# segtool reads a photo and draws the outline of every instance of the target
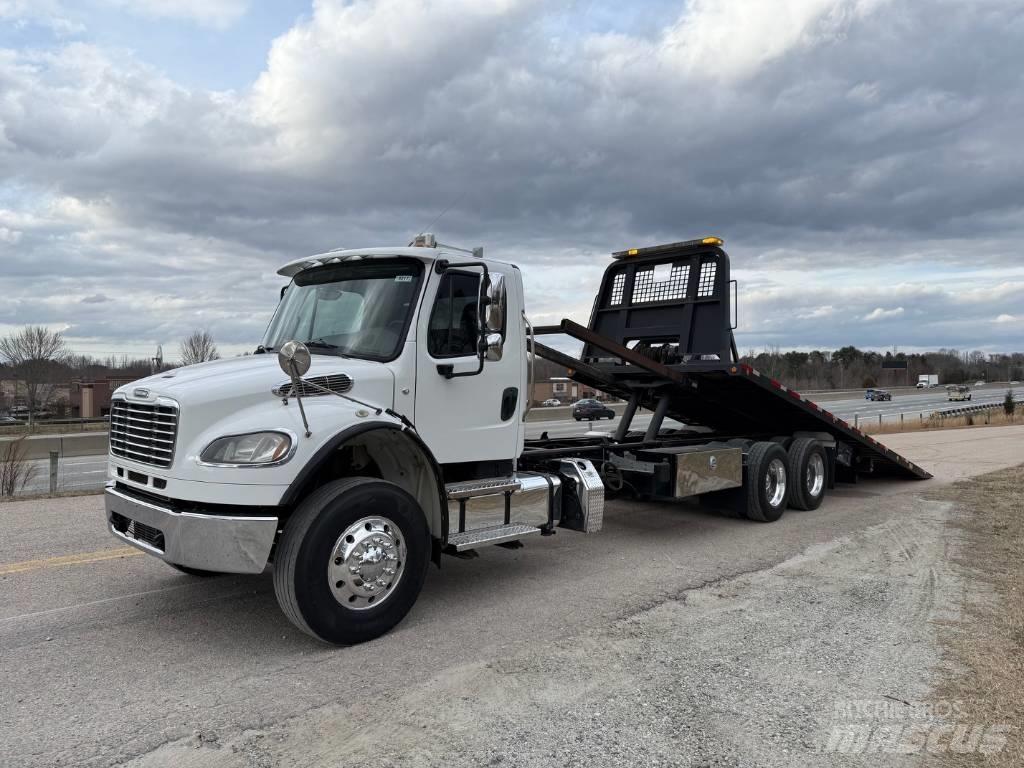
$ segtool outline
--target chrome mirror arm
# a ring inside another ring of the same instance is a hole
[[[305,412],[300,389],[301,377],[298,373],[297,366],[294,359],[289,361],[289,364],[292,383],[292,391],[298,404],[305,431],[305,437],[309,438],[311,433]]]

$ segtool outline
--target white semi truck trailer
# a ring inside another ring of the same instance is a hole
[[[286,264],[278,273],[290,279],[257,354],[162,372],[118,389],[112,401],[106,515],[111,534],[189,574],[259,573],[270,566],[280,607],[298,628],[328,643],[351,644],[378,637],[402,620],[421,591],[428,566],[449,556],[468,557],[483,545],[519,546],[528,537],[600,530],[607,493],[646,499],[695,498],[755,521],[776,521],[787,507],[815,509],[837,481],[855,482],[859,475],[884,473],[924,479],[928,473],[809,400],[738,361],[734,344],[729,259],[717,237],[621,252],[608,265],[587,328],[567,320],[556,326],[530,328],[519,267],[441,244],[425,234],[408,247],[332,251]],[[523,422],[530,405],[535,354],[565,365],[574,379],[628,401],[614,433],[528,441]],[[581,358],[572,358],[535,340],[546,333],[568,333],[584,343]],[[641,406],[654,412],[648,427],[633,429],[634,416]],[[687,426],[666,429],[668,416]]]

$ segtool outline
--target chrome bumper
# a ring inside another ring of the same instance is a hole
[[[234,517],[177,511],[157,504],[139,500],[108,486],[105,492],[105,503],[108,526],[113,535],[123,541],[170,563],[208,571],[232,573],[260,573],[266,567],[278,526],[278,517]]]

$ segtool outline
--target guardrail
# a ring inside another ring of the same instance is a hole
[[[930,419],[936,418],[941,421],[950,418],[960,417],[976,413],[989,415],[994,411],[1002,411],[1005,403],[1001,400],[989,403],[942,409],[936,408],[929,410],[918,409],[898,412],[880,413],[866,417],[856,413],[851,420],[855,427],[864,429],[874,426],[882,427],[891,424],[899,423],[901,430],[905,423],[916,420],[921,426]],[[1019,407],[1024,407],[1024,400],[1015,397],[1014,403]]]
[[[22,435],[48,434],[72,432],[105,431],[108,427],[110,421],[106,418],[49,419],[34,421],[30,428],[27,422],[12,424],[0,424],[0,436],[9,436],[16,437]]]
[[[961,416],[977,412],[984,412],[996,409],[1003,409],[1005,404],[1001,401],[999,402],[973,405],[933,411],[933,416],[937,416],[941,419],[949,417]],[[1014,398],[1015,405],[1024,403],[1016,398]]]

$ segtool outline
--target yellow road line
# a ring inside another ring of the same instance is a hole
[[[127,557],[141,555],[145,553],[133,547],[123,547],[121,548],[104,550],[96,552],[84,553],[18,562],[19,563],[0,564],[0,576],[41,569],[64,566],[84,564]]]

